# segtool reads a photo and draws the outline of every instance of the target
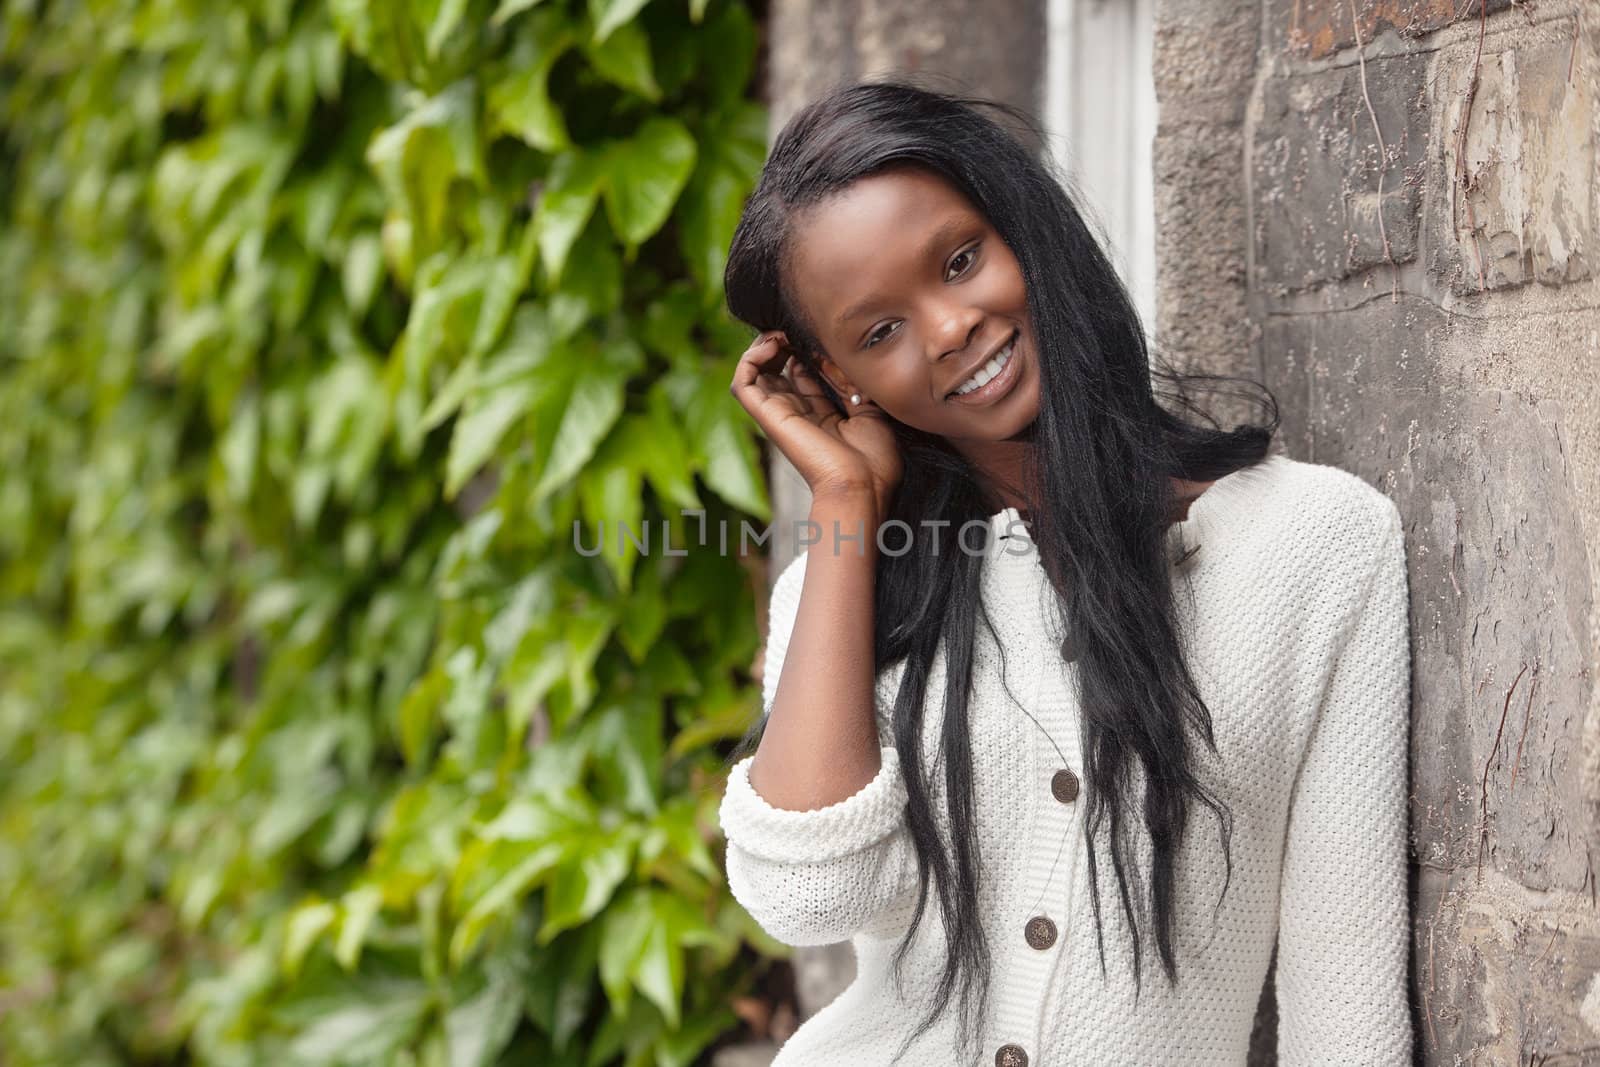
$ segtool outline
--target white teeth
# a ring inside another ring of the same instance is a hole
[[[1015,343],[1014,338],[1006,347],[956,390],[956,395],[964,395],[986,384],[1004,369],[1012,355]]]

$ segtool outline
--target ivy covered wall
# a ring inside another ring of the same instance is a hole
[[[0,848],[0,1064],[689,1064],[737,1024],[728,1007],[778,951],[727,896],[714,835],[722,748],[755,714],[756,562],[711,550],[664,555],[659,525],[681,546],[706,522],[769,519],[756,433],[726,388],[748,335],[722,311],[721,268],[733,226],[765,152],[767,112],[751,99],[759,14],[734,0],[23,0],[0,13]],[[573,523],[656,527],[652,552],[611,537],[599,557],[574,552]]]

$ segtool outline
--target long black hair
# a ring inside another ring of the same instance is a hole
[[[1106,971],[1094,837],[1105,818],[1121,904],[1132,932],[1136,988],[1140,971],[1140,938],[1128,887],[1128,813],[1141,811],[1153,851],[1149,890],[1161,963],[1169,983],[1178,981],[1171,936],[1175,857],[1195,799],[1217,814],[1230,876],[1231,813],[1192,770],[1191,729],[1215,752],[1210,716],[1184,660],[1173,612],[1173,570],[1168,533],[1182,506],[1171,479],[1208,482],[1265,460],[1279,421],[1276,400],[1265,387],[1245,379],[1176,372],[1152,357],[1138,315],[1116,273],[1067,191],[1069,183],[984,109],[1010,119],[1043,144],[1037,123],[1013,105],[933,90],[903,77],[840,85],[796,113],[780,131],[737,227],[724,273],[728,306],[734,317],[759,330],[784,330],[799,359],[815,370],[821,347],[785,282],[792,230],[806,211],[863,177],[894,167],[921,166],[947,180],[983,214],[1014,253],[1022,273],[1039,356],[1040,402],[1020,491],[1030,507],[1030,533],[1060,603],[1079,680],[1088,866],[1102,973]],[[964,1041],[987,1011],[990,959],[978,911],[979,877],[968,708],[983,555],[953,550],[961,524],[998,512],[1001,499],[982,473],[944,440],[890,419],[904,456],[904,474],[885,518],[950,521],[900,555],[880,554],[876,567],[877,667],[907,661],[892,711],[894,739],[908,790],[907,823],[918,861],[919,891],[911,926],[894,957],[897,976],[933,888],[947,931],[947,958],[925,1024],[934,1023],[959,987]],[[926,690],[940,641],[948,655],[941,741],[950,846],[940,840],[921,745]],[[1262,422],[1225,430],[1192,403],[1187,385],[1241,381],[1263,393],[1270,413]],[[1161,396],[1200,418],[1187,422],[1159,404],[1153,378],[1170,386]],[[752,750],[765,724],[763,717],[741,741],[738,752]],[[1147,784],[1143,798],[1132,797],[1136,760]]]

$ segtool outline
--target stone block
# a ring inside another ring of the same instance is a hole
[[[1264,381],[1280,399],[1282,424],[1280,432],[1291,455],[1361,473],[1387,492],[1398,465],[1406,463],[1419,426],[1427,426],[1440,416],[1446,383],[1435,338],[1448,329],[1447,316],[1433,304],[1405,293],[1397,303],[1386,294],[1347,312],[1268,315],[1263,328]]]
[[[1416,914],[1415,953],[1420,1022],[1416,1042],[1430,1064],[1470,1063],[1591,1065],[1600,1060],[1600,1029],[1589,1018],[1600,959],[1600,943],[1586,896],[1543,901],[1495,879],[1479,885],[1469,871],[1450,873],[1426,870],[1420,880]]]
[[[1335,281],[1389,261],[1402,264],[1417,257],[1422,178],[1426,167],[1429,118],[1425,80],[1428,57],[1421,54],[1367,62],[1365,93],[1359,66],[1270,80],[1265,87],[1251,154],[1256,217],[1254,237],[1259,286],[1280,293]]]
[[[1535,281],[1554,286],[1590,277],[1597,250],[1594,210],[1595,136],[1589,120],[1594,110],[1593,86],[1589,78],[1567,77],[1572,45],[1563,40],[1546,40],[1484,54],[1473,78],[1473,45],[1441,53],[1435,92],[1441,95],[1443,143],[1433,183],[1439,190],[1431,224],[1437,236],[1428,268],[1458,293],[1507,288]]]
[[[1363,44],[1388,31],[1407,38],[1418,38],[1454,22],[1507,9],[1512,0],[1488,0],[1487,4],[1458,0],[1268,0],[1269,36],[1270,46],[1305,58],[1322,59],[1356,44],[1356,26]]]
[[[1440,868],[1494,871],[1532,890],[1586,893],[1590,881],[1589,822],[1583,785],[1583,711],[1591,704],[1594,598],[1565,430],[1573,420],[1562,403],[1507,390],[1476,387],[1450,368],[1450,317],[1421,298],[1403,296],[1397,304],[1382,296],[1343,314],[1272,315],[1265,328],[1267,383],[1283,401],[1283,435],[1292,454],[1357,472],[1391,496],[1405,518],[1410,582],[1413,661],[1412,834],[1417,859]]]
[[[1156,5],[1153,50],[1153,62],[1161,125],[1166,126],[1189,122],[1240,122],[1255,75],[1260,33],[1261,6],[1251,0],[1164,0]]]
[[[1153,151],[1157,226],[1157,332],[1165,353],[1182,367],[1221,374],[1253,372],[1251,323],[1246,302],[1247,229],[1245,204],[1239,193],[1244,184],[1243,134],[1237,124],[1202,128],[1182,127],[1157,133]]]
[[[1570,421],[1561,402],[1487,389],[1459,397],[1456,415],[1419,440],[1418,467],[1431,475],[1424,494],[1431,513],[1416,533],[1418,548],[1431,548],[1423,577],[1437,590],[1418,626],[1419,670],[1428,672],[1439,691],[1432,718],[1418,722],[1416,796],[1423,802],[1415,834],[1420,852],[1445,865],[1498,870],[1528,889],[1584,892],[1593,876],[1588,850],[1590,827],[1582,783],[1582,712],[1591,698],[1587,670],[1594,646],[1591,627],[1594,605],[1583,533],[1561,430]],[[1453,736],[1458,754],[1453,766],[1431,760],[1427,738]],[[1443,824],[1429,817],[1447,806],[1454,809]]]
[[[767,81],[774,133],[798,108],[840,82],[913,73],[935,88],[999,100],[1036,110],[1043,71],[1046,34],[1043,0],[993,0],[982,5],[981,16],[967,0],[926,0],[920,3],[863,3],[858,0],[782,0],[769,6],[767,39],[772,47]]]

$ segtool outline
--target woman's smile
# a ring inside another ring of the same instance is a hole
[[[1013,332],[997,356],[983,362],[979,370],[965,380],[947,399],[956,403],[980,406],[992,403],[1009,394],[1022,373],[1019,332]]]

